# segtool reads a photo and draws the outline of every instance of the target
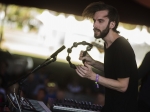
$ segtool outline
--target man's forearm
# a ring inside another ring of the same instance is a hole
[[[125,92],[127,90],[129,81],[129,77],[125,78],[118,78],[117,80],[106,78],[102,76],[99,76],[98,81],[97,82],[105,87],[113,89],[120,92]],[[92,77],[89,78],[94,81],[96,80],[96,73],[93,73]]]
[[[101,71],[104,71],[104,64],[100,62],[95,60],[93,64],[92,65],[93,67]]]

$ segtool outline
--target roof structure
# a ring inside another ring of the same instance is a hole
[[[118,10],[120,17],[120,21],[125,23],[134,24],[150,26],[150,4],[149,0],[101,0],[102,1],[113,6]],[[22,0],[1,0],[0,2],[6,4],[12,4],[24,6],[30,7],[34,7],[38,8],[47,9],[59,12],[63,12],[65,13],[72,14],[76,15],[81,16],[83,10],[88,4],[92,2],[96,2],[100,0],[55,0],[56,1],[52,0],[28,0],[30,1]]]

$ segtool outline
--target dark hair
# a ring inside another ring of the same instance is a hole
[[[90,4],[83,10],[82,16],[88,18],[92,18],[97,11],[108,10],[108,17],[110,22],[113,21],[115,22],[115,28],[114,26],[113,31],[116,31],[114,32],[119,33],[119,31],[117,31],[117,29],[119,22],[119,18],[118,11],[112,6],[106,4],[102,2],[94,2]]]

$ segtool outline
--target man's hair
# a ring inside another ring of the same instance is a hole
[[[117,29],[119,22],[119,18],[118,11],[114,7],[104,3],[105,2],[94,2],[90,4],[83,10],[82,16],[88,18],[93,18],[94,14],[98,11],[108,10],[108,15],[107,15],[109,19],[110,22],[113,21],[115,22],[115,27],[113,29],[114,32],[119,33],[119,31],[117,31]]]

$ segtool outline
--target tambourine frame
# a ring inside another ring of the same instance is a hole
[[[75,65],[71,63],[71,57],[69,55],[72,51],[72,48],[77,47],[79,45],[88,45],[86,48],[86,49],[83,54],[83,56],[85,56],[88,50],[89,51],[92,49],[93,45],[85,41],[81,41],[83,42],[77,42],[79,43],[75,42],[73,43],[72,47],[67,49],[68,54],[67,58],[66,56],[66,59],[68,62],[71,68],[76,69],[76,66]],[[84,61],[84,60],[83,59],[83,61]]]

